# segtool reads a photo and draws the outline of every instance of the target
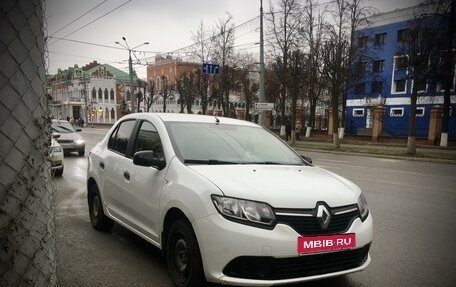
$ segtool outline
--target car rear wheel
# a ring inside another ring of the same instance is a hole
[[[95,185],[90,188],[88,197],[88,201],[90,220],[92,225],[94,229],[98,230],[103,231],[109,230],[114,224],[113,220],[109,218],[105,215],[103,210],[102,201],[97,187]]]
[[[78,153],[79,156],[83,156],[85,154],[85,150],[79,150]]]
[[[166,255],[167,263],[170,276],[173,281],[175,286],[181,287],[188,286],[204,286],[206,282],[204,275],[201,257],[196,237],[190,224],[181,220],[177,220],[171,226],[168,235]]]

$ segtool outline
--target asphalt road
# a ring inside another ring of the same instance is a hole
[[[454,250],[456,246],[456,226],[454,222],[456,201],[456,165],[450,164],[377,158],[362,156],[307,152],[315,164],[348,178],[360,186],[364,191],[374,218],[374,241],[371,249],[372,263],[366,270],[339,278],[308,283],[293,286],[415,286],[454,286],[456,279],[456,258]],[[88,150],[101,139],[108,130],[85,128],[81,133],[86,139],[86,157],[80,157],[75,154],[66,155],[63,177],[55,179],[57,214],[56,222],[57,230],[57,274],[59,286],[172,286],[167,270],[159,250],[120,226],[116,225],[110,233],[97,232],[91,227],[88,214],[85,185]]]

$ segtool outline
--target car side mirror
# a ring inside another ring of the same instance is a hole
[[[301,155],[301,158],[307,162],[311,164],[312,164],[312,159],[309,157],[305,155]]]
[[[81,132],[82,130],[79,128],[76,129],[77,132]]]
[[[52,136],[54,139],[60,138],[61,135],[58,133],[53,133]]]
[[[153,167],[159,170],[160,170],[164,169],[166,165],[166,161],[162,158],[158,158],[156,157],[154,152],[149,150],[147,151],[139,151],[134,154],[133,159],[133,163],[136,165],[149,167]]]

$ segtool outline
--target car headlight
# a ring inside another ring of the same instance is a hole
[[[361,193],[358,199],[358,201],[357,203],[360,214],[361,220],[363,221],[367,218],[369,214],[369,210],[368,206],[367,201],[364,195]]]
[[[274,213],[272,209],[269,205],[265,203],[247,200],[228,197],[221,196],[217,195],[212,195],[211,197],[214,204],[219,213],[226,218],[233,221],[241,223],[258,227],[267,228],[272,228],[275,223],[275,218]]]
[[[58,153],[62,152],[62,150],[61,146],[56,146],[52,147],[51,153],[52,152],[53,153]]]
[[[79,145],[81,145],[85,143],[85,141],[83,140],[78,139],[80,140],[74,140],[74,144]]]

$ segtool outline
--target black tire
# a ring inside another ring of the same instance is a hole
[[[102,201],[97,187],[98,186],[94,185],[89,189],[88,200],[89,214],[91,223],[94,229],[101,231],[106,231],[110,229],[113,225],[114,221],[105,215],[103,210]]]
[[[78,153],[79,156],[83,156],[85,154],[85,150],[79,150]]]
[[[54,176],[59,177],[61,177],[63,174],[64,169],[63,165],[61,169],[59,169],[55,170],[54,175]]]
[[[197,240],[191,225],[185,221],[180,220],[173,222],[168,233],[167,242],[166,256],[169,274],[175,286],[180,287],[205,286],[206,284],[201,257]]]

